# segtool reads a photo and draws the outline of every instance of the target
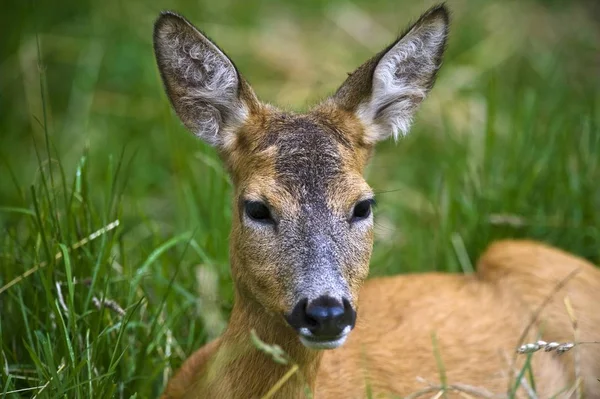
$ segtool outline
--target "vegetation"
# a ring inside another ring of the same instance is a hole
[[[226,50],[263,100],[301,111],[334,90],[349,72],[388,42],[431,3],[403,1],[248,1],[170,0],[148,4],[142,0],[66,1],[60,7],[44,2],[3,5],[0,74],[0,330],[0,392],[10,397],[157,397],[168,378],[190,352],[221,332],[233,300],[226,255],[230,214],[230,183],[214,152],[185,131],[172,112],[161,87],[151,48],[152,24],[160,9],[175,9],[187,16]],[[410,136],[380,145],[367,176],[377,193],[376,242],[372,265],[374,275],[436,270],[471,273],[478,256],[491,240],[506,237],[525,237],[542,240],[600,263],[600,86],[598,71],[600,34],[595,1],[510,1],[449,0],[454,15],[448,52],[436,86],[419,113]]]

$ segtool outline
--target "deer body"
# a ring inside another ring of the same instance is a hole
[[[578,339],[582,341],[597,339],[600,316],[594,309],[600,298],[600,271],[583,259],[536,242],[520,241],[502,241],[495,244],[481,257],[476,275],[466,276],[441,273],[431,273],[371,279],[366,282],[361,292],[357,325],[345,345],[333,351],[313,351],[313,359],[318,364],[300,369],[305,373],[302,379],[290,378],[276,397],[280,398],[305,397],[304,390],[307,382],[317,398],[364,398],[369,390],[377,397],[403,396],[430,389],[424,397],[433,397],[438,390],[427,384],[440,385],[440,374],[444,373],[448,385],[475,389],[479,393],[502,395],[508,391],[509,373],[519,372],[525,358],[518,358],[513,365],[515,348],[520,345],[519,337],[530,322],[531,315],[553,291],[558,283],[575,270],[580,270],[543,310],[527,338],[534,342],[539,334],[546,341],[566,342],[575,340],[572,324],[562,300],[567,297],[572,301],[575,313],[580,316]],[[268,355],[248,347],[251,354],[237,379],[220,379],[220,387],[228,390],[226,396],[239,398],[262,397],[290,367],[274,363]],[[538,398],[563,397],[573,388],[575,368],[574,351],[561,355],[541,353],[532,356]],[[168,385],[164,398],[189,398],[212,397],[198,385],[199,378],[219,349],[219,344],[227,338],[227,334],[206,345],[191,356]],[[600,350],[595,346],[581,347],[580,369],[586,398],[600,398],[600,387],[595,379],[600,372]],[[238,320],[232,319],[230,323],[241,323],[242,330],[260,327],[248,319]],[[279,337],[270,341],[281,344],[297,342]],[[528,397],[523,388],[518,388],[517,397]],[[448,397],[466,397],[449,390]],[[434,333],[437,341],[437,356],[432,337]],[[441,359],[444,371],[440,370],[436,357]]]
[[[552,297],[534,321],[526,339],[553,341],[593,340],[600,329],[600,314],[593,309],[600,300],[600,271],[582,259],[536,243],[507,241],[495,244],[481,258],[476,275],[468,276],[433,273],[374,279],[366,282],[373,241],[372,191],[361,175],[377,141],[408,131],[413,114],[431,88],[442,59],[448,28],[448,13],[443,5],[430,9],[396,41],[352,73],[334,95],[305,114],[292,114],[261,103],[229,58],[219,48],[183,17],[165,12],[155,24],[154,45],[160,73],[174,109],[188,129],[216,148],[232,177],[234,192],[230,257],[235,296],[230,322],[224,334],[192,355],[165,389],[164,398],[258,398],[271,394],[279,398],[302,398],[309,388],[318,398],[365,397],[370,391],[376,395],[408,395],[421,390],[433,397],[441,384],[449,388],[449,397],[464,389],[482,397],[507,393],[525,358],[513,358],[521,333],[529,326],[536,309],[573,270],[577,271],[556,298]],[[566,396],[578,377],[586,397],[600,398],[600,349],[591,345],[580,349],[576,363],[572,353],[533,356],[532,363],[538,397]],[[252,329],[262,341],[282,347],[291,364],[277,364],[249,340]],[[562,300],[567,294],[578,319],[576,332]]]

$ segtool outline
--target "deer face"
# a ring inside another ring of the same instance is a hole
[[[330,114],[315,112],[308,115],[291,115],[264,109],[258,121],[249,121],[238,133],[242,143],[232,148],[235,162],[228,161],[235,183],[235,208],[231,241],[232,271],[236,286],[244,297],[250,297],[257,301],[269,312],[282,316],[298,331],[303,342],[312,347],[332,347],[340,344],[354,325],[358,291],[367,274],[372,245],[372,213],[373,193],[361,175],[369,151],[368,146],[358,150],[345,134],[357,133],[362,128],[356,119],[354,125],[346,123],[347,132],[341,132]]]
[[[188,129],[217,148],[234,182],[234,213],[230,249],[232,274],[238,300],[258,304],[264,311],[287,323],[296,330],[302,343],[309,348],[326,349],[342,346],[355,323],[359,290],[368,273],[373,241],[373,192],[361,175],[376,141],[408,130],[412,115],[431,87],[440,64],[447,33],[447,11],[441,6],[429,11],[393,44],[357,69],[333,96],[306,114],[285,113],[260,102],[232,63],[220,49],[182,17],[171,13],[164,13],[156,23],[154,37],[156,57],[167,93],[176,112]]]

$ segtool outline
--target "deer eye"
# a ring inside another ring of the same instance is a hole
[[[353,209],[351,221],[354,222],[358,221],[363,220],[369,217],[372,211],[372,207],[375,203],[374,199],[366,199],[368,200],[363,200],[356,203]]]
[[[263,203],[259,201],[244,201],[244,209],[247,216],[252,220],[262,223],[274,223],[271,213],[268,207]]]

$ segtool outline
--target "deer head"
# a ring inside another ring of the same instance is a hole
[[[373,192],[362,176],[376,141],[407,133],[414,113],[432,86],[441,63],[448,30],[448,13],[444,6],[437,6],[428,11],[398,39],[351,74],[334,95],[304,114],[285,113],[272,106],[261,103],[235,66],[221,49],[183,17],[169,12],[163,13],[155,25],[154,45],[157,62],[167,94],[178,116],[188,129],[218,151],[234,183],[234,207],[230,248],[231,266],[237,301],[242,301],[271,316],[275,322],[286,323],[296,331],[301,342],[308,348],[327,349],[341,346],[354,326],[360,287],[367,276],[373,241]]]

